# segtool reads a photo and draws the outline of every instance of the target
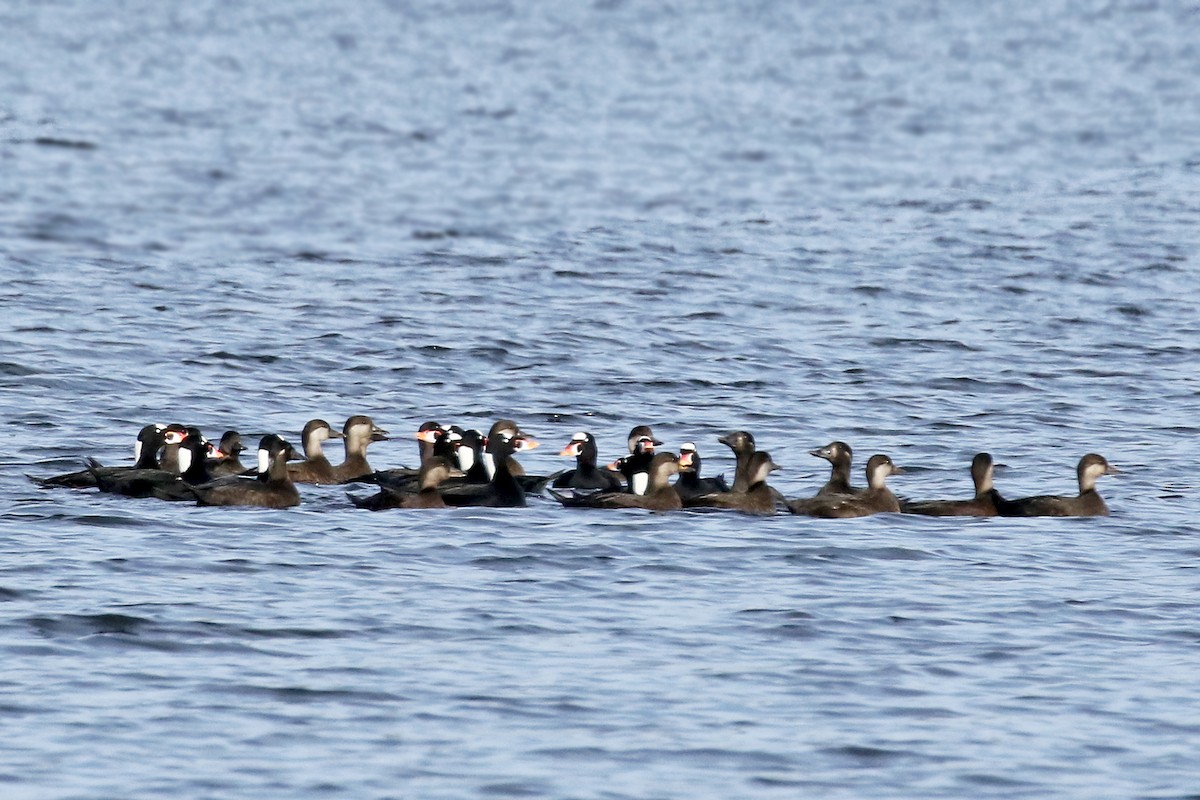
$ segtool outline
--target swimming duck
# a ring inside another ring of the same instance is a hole
[[[989,453],[980,453],[974,456],[971,466],[971,474],[975,489],[974,497],[967,500],[939,500],[901,503],[901,509],[903,513],[917,514],[931,516],[996,516],[999,495],[994,488],[993,483],[994,462]],[[1000,503],[1006,502],[1000,497]]]
[[[1103,456],[1090,452],[1081,458],[1077,466],[1077,479],[1080,493],[1076,496],[1063,496],[1041,495],[1000,502],[996,505],[1001,516],[1104,516],[1110,514],[1107,506],[1095,488],[1097,479],[1103,475],[1118,474],[1119,470],[1109,464]]]
[[[876,454],[869,459],[866,466],[868,488],[856,494],[846,495],[828,495],[810,499],[806,501],[789,503],[789,509],[794,513],[827,518],[843,518],[867,516],[878,513],[900,511],[898,499],[886,486],[886,478],[891,475],[903,474],[903,469],[895,465],[887,455]]]
[[[709,494],[692,498],[684,504],[689,508],[720,508],[758,515],[774,515],[776,508],[776,494],[767,483],[770,472],[780,468],[766,451],[756,451],[748,458],[749,488],[744,492],[736,492],[732,491]]]
[[[234,476],[219,479],[194,487],[199,506],[252,506],[272,508],[293,507],[300,504],[300,496],[289,474],[287,461],[296,455],[291,443],[274,434],[268,434],[260,440],[258,450],[258,472],[256,477]]]
[[[577,508],[639,508],[655,511],[682,510],[682,502],[669,481],[670,477],[680,472],[679,458],[672,453],[660,452],[652,457],[647,473],[648,479],[645,494],[616,491],[581,494],[555,489],[549,489],[550,494],[565,506]]]

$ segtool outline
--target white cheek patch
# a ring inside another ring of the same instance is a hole
[[[189,449],[181,449],[178,454],[179,460],[179,468],[181,473],[185,472],[190,468],[192,460],[192,451]]]
[[[264,473],[268,472],[270,464],[270,455],[268,450],[264,449],[259,449],[257,452],[258,473]]]
[[[632,474],[630,480],[631,486],[634,494],[640,495],[644,495],[648,487],[648,483],[649,477],[648,473],[642,472]]]

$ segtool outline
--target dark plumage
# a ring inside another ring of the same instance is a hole
[[[340,482],[336,476],[335,468],[324,453],[323,443],[331,439],[345,439],[345,433],[336,431],[323,419],[313,419],[306,423],[302,431],[301,439],[305,460],[288,465],[289,476],[293,482],[319,484],[332,484]]]
[[[417,481],[417,492],[399,491],[383,485],[379,493],[362,499],[348,493],[348,497],[356,507],[377,511],[394,508],[415,509],[447,508],[439,490],[439,485],[450,476],[453,466],[447,458],[440,456],[430,456],[422,463]]]
[[[669,482],[671,476],[680,473],[679,459],[673,453],[654,454],[648,469],[648,483],[646,493],[641,495],[627,492],[603,492],[583,494],[576,494],[554,489],[549,490],[552,496],[565,506],[577,508],[640,508],[655,511],[681,510],[682,506],[679,496]]]
[[[287,461],[296,455],[291,443],[274,434],[268,434],[260,440],[258,451],[258,473],[256,477],[233,476],[220,479],[194,487],[199,505],[212,506],[253,506],[273,508],[293,507],[300,504],[300,496],[289,475]]]
[[[679,456],[681,467],[690,467],[681,471],[674,487],[686,507],[691,499],[711,494],[729,492],[729,487],[723,476],[702,478],[700,474],[702,462],[701,457],[694,443],[688,442],[681,445]]]
[[[751,484],[749,460],[751,455],[755,452],[756,446],[753,435],[745,431],[735,431],[717,438],[719,442],[728,446],[735,455],[736,462],[734,483],[729,491],[736,492],[746,492]]]
[[[775,494],[767,482],[770,472],[780,468],[766,451],[755,451],[748,460],[750,486],[745,492],[729,492],[709,494],[691,499],[686,505],[690,508],[718,508],[738,511],[749,514],[762,515],[773,515],[776,509]]]
[[[239,432],[235,430],[228,430],[222,435],[220,443],[212,457],[207,459],[207,465],[209,473],[213,478],[234,475],[240,475],[246,472],[247,468],[240,460],[240,455],[246,449],[242,442]]]
[[[164,444],[163,438],[167,426],[156,424],[148,424],[141,429],[135,441],[135,464],[131,466],[122,466],[106,467],[90,457],[87,461],[88,466],[81,470],[44,478],[26,476],[38,486],[57,488],[95,488],[97,484],[96,473],[114,474],[135,469],[158,469],[160,465],[158,455]]]
[[[1044,495],[997,502],[999,514],[1005,516],[1103,516],[1110,514],[1107,506],[1095,488],[1097,479],[1102,475],[1115,474],[1119,471],[1098,454],[1090,453],[1081,458],[1077,466],[1077,480],[1080,493],[1076,496],[1062,496]]]
[[[522,432],[513,420],[502,420],[493,425],[486,441],[484,455],[494,468],[489,482],[485,484],[464,484],[444,488],[442,496],[446,505],[459,506],[521,507],[526,505],[526,493],[518,479],[513,473],[514,453],[532,449],[538,446],[538,442]]]
[[[939,500],[912,502],[906,501],[901,503],[901,509],[903,513],[917,514],[931,516],[994,516],[998,515],[997,502],[1005,503],[993,487],[993,478],[994,462],[989,453],[979,453],[972,459],[971,474],[975,489],[975,497],[965,500]]]
[[[898,499],[886,486],[886,479],[889,475],[902,474],[903,470],[893,464],[888,455],[876,454],[869,459],[866,468],[868,488],[856,494],[842,495],[825,495],[804,501],[789,503],[789,509],[794,513],[827,518],[844,518],[865,516],[877,513],[900,511]]]
[[[613,471],[599,469],[597,465],[598,450],[594,436],[586,432],[577,432],[558,455],[576,458],[576,467],[560,474],[550,484],[556,488],[566,488],[608,491],[621,491],[622,482]]]

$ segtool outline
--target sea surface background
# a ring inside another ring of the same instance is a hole
[[[0,6],[0,635],[0,795],[10,798],[655,798],[812,797],[1197,798],[1200,785],[1200,581],[1195,472],[1199,401],[1200,7],[1190,2],[1054,0],[1047,2],[399,2],[255,4],[57,1]],[[155,420],[291,438],[314,416],[339,424],[362,412],[396,436],[370,449],[375,467],[415,464],[414,430],[428,418],[482,428],[508,415],[546,444],[522,459],[530,473],[565,467],[556,453],[577,429],[592,430],[606,459],[620,455],[628,428],[648,422],[671,449],[695,440],[709,475],[733,468],[718,434],[747,428],[784,468],[772,482],[789,497],[812,494],[828,469],[807,451],[838,438],[853,444],[860,465],[880,451],[910,470],[890,484],[909,498],[967,497],[971,455],[991,451],[1005,496],[1074,491],[1077,458],[1098,451],[1124,471],[1100,485],[1114,515],[1105,519],[943,520],[886,515],[855,521],[567,510],[538,497],[525,509],[372,514],[351,508],[341,487],[306,488],[298,510],[213,509],[39,488],[25,478],[76,469],[84,455],[127,464],[137,428]]]

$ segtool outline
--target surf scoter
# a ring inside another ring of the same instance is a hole
[[[917,514],[931,516],[996,516],[998,512],[998,503],[1004,503],[994,488],[993,483],[994,462],[989,453],[979,453],[973,457],[971,465],[971,475],[975,489],[975,497],[965,500],[941,500],[910,502],[901,502],[901,509],[903,513]]]
[[[588,432],[577,432],[560,452],[559,456],[576,458],[576,467],[560,474],[550,483],[554,488],[590,489],[608,491],[620,491],[623,487],[622,482],[613,471],[598,469],[597,464],[598,450],[594,436]]]
[[[289,475],[287,461],[296,455],[291,443],[274,434],[269,434],[261,438],[258,449],[258,473],[256,477],[233,476],[220,479],[194,487],[199,506],[252,506],[272,508],[284,508],[299,505],[300,497],[295,485]]]
[[[137,498],[154,498],[170,501],[195,500],[194,486],[205,483],[212,479],[206,461],[211,446],[197,428],[189,428],[179,448],[178,459],[182,472],[178,474],[167,470],[159,469],[131,470],[117,474],[105,473],[101,467],[95,470],[98,489],[102,492]]]
[[[647,473],[648,479],[645,495],[619,491],[579,494],[567,490],[549,489],[550,494],[566,507],[579,508],[640,508],[655,511],[682,510],[682,503],[674,488],[669,482],[671,476],[678,474],[681,469],[677,455],[661,451],[652,457]]]
[[[347,492],[348,497],[356,507],[377,511],[394,508],[415,509],[447,508],[439,490],[439,485],[450,476],[454,467],[448,458],[441,456],[430,456],[422,463],[417,480],[417,491],[413,492],[398,491],[387,486],[382,486],[380,492],[370,497],[357,497]]]
[[[331,439],[346,439],[345,433],[336,431],[323,419],[312,419],[306,423],[302,431],[301,440],[305,458],[301,462],[288,464],[289,476],[293,482],[319,484],[332,484],[340,482],[336,476],[335,469],[323,451],[323,443]]]
[[[856,494],[844,495],[828,495],[811,499],[803,504],[788,504],[793,513],[826,518],[843,518],[867,516],[878,513],[900,511],[899,501],[886,485],[886,478],[891,475],[902,474],[903,470],[894,464],[888,456],[877,453],[869,459],[866,466],[868,488]]]
[[[690,499],[711,494],[729,492],[729,487],[723,476],[703,478],[700,476],[702,460],[697,448],[693,442],[686,442],[680,446],[679,458],[681,466],[690,467],[681,471],[675,485],[675,489],[686,507]]]
[[[746,492],[751,485],[749,461],[750,457],[755,451],[756,446],[754,436],[746,431],[735,431],[718,437],[718,441],[727,446],[733,451],[736,460],[735,479],[730,491],[735,492]]]
[[[227,430],[223,434],[215,451],[207,460],[208,471],[214,478],[232,475],[240,475],[246,473],[248,468],[240,462],[240,455],[246,449],[241,440],[240,432],[233,430]]]
[[[684,504],[690,508],[720,508],[758,515],[773,515],[776,510],[775,493],[767,483],[770,472],[780,468],[766,451],[756,451],[748,458],[749,488],[744,492],[736,492],[732,491],[709,494],[693,498]]]
[[[1109,464],[1103,456],[1090,452],[1081,458],[1077,466],[1077,480],[1080,493],[1076,496],[1062,496],[1044,495],[1021,498],[998,503],[999,514],[1003,516],[1104,516],[1110,514],[1107,506],[1095,488],[1097,479],[1103,475],[1116,474],[1120,471]]]
[[[44,478],[28,475],[29,480],[40,486],[55,488],[96,488],[96,470],[107,473],[115,473],[136,469],[158,469],[160,466],[158,454],[163,446],[166,426],[161,424],[148,424],[141,429],[136,438],[134,448],[134,466],[102,466],[98,460],[88,458],[86,468],[77,471]]]
[[[445,504],[455,506],[522,507],[526,505],[526,492],[512,470],[512,466],[515,462],[512,456],[517,452],[533,449],[539,445],[537,441],[522,432],[513,420],[501,420],[493,426],[487,438],[484,452],[494,466],[490,481],[485,484],[464,484],[452,487],[446,487],[442,494]]]

